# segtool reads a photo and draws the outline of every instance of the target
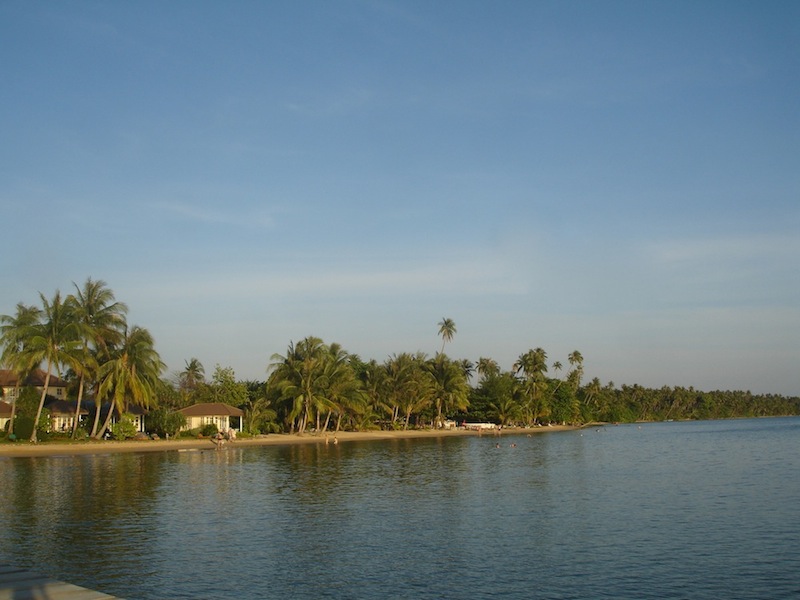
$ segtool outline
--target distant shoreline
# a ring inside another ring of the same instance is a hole
[[[445,430],[404,430],[353,432],[344,432],[321,434],[271,434],[259,437],[238,439],[234,442],[226,442],[221,449],[257,446],[316,444],[327,444],[355,441],[392,440],[423,438],[461,437],[466,436],[491,438],[500,435],[536,434],[579,429],[579,426],[545,426],[533,428],[512,428],[496,431],[477,432],[463,429]],[[207,438],[197,439],[122,441],[94,441],[67,443],[51,443],[45,442],[34,444],[24,441],[0,444],[0,458],[15,458],[146,452],[216,449],[214,442]]]

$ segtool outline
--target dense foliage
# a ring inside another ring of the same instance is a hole
[[[75,286],[75,293],[63,299],[58,291],[51,300],[40,294],[42,308],[18,304],[16,314],[0,316],[0,339],[3,367],[11,369],[22,379],[35,368],[45,368],[48,375],[63,372],[71,384],[70,396],[80,401],[87,389],[96,406],[91,436],[101,437],[110,424],[111,410],[104,424],[98,423],[101,402],[110,402],[121,415],[134,405],[151,410],[147,420],[150,432],[174,436],[186,421],[176,410],[200,402],[220,402],[243,409],[243,429],[249,433],[363,430],[378,428],[442,427],[447,420],[531,426],[550,423],[622,422],[679,419],[707,419],[800,414],[800,398],[753,394],[743,391],[702,391],[683,387],[650,389],[635,385],[603,384],[596,378],[584,383],[584,358],[577,350],[566,356],[567,371],[559,360],[549,363],[545,349],[534,348],[521,353],[510,370],[502,370],[494,359],[482,357],[475,363],[450,358],[444,352],[446,343],[457,333],[453,319],[441,319],[438,332],[442,339],[442,349],[432,357],[421,352],[393,354],[380,363],[348,353],[341,345],[310,336],[288,346],[285,353],[272,355],[266,381],[238,381],[232,368],[216,366],[210,382],[200,361],[192,357],[171,381],[160,378],[164,368],[148,330],[126,324],[127,306],[116,301],[104,282],[88,279],[82,288]],[[33,422],[43,423],[44,391],[38,401],[29,394],[20,396],[18,424],[34,441],[47,427],[33,428]],[[115,438],[132,435],[129,424],[121,422],[113,430]]]

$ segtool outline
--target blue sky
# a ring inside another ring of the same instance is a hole
[[[104,280],[130,308],[129,321],[149,328],[171,372],[196,356],[211,374],[215,364],[233,367],[240,378],[264,379],[271,355],[310,334],[380,362],[396,351],[438,351],[437,322],[449,316],[459,330],[446,352],[456,358],[493,357],[506,369],[528,348],[544,347],[552,364],[576,348],[584,355],[586,376],[616,382],[800,395],[800,5],[795,2],[513,2],[346,0],[311,2],[0,2],[0,204],[4,218],[0,276],[0,314],[91,277]]]

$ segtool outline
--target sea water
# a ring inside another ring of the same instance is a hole
[[[129,599],[200,598],[613,598],[770,599],[800,597],[800,418],[604,426],[568,432],[299,445],[201,451],[0,459],[0,560]]]

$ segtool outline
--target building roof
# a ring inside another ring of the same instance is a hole
[[[209,416],[228,416],[241,417],[245,414],[241,409],[222,403],[200,403],[179,410],[180,413],[188,417]]]
[[[45,407],[50,411],[51,416],[62,415],[74,416],[76,409],[76,402],[56,399],[54,399],[45,403]],[[89,411],[81,407],[79,415],[88,415]]]
[[[36,369],[29,374],[21,385],[26,386],[43,387],[47,373],[41,369]],[[5,369],[0,369],[0,387],[13,387],[17,385],[17,375],[14,371]],[[60,378],[55,373],[51,373],[49,384],[50,388],[63,387],[67,387],[67,382]]]

